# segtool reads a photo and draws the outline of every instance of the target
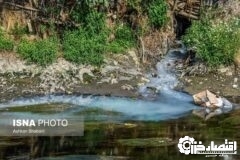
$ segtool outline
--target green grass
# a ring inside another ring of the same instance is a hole
[[[70,31],[65,32],[63,43],[64,58],[67,60],[80,64],[89,64],[97,66],[99,66],[103,64],[104,56],[105,53],[123,53],[128,49],[135,46],[136,44],[136,40],[134,36],[133,31],[126,25],[122,25],[124,26],[119,26],[114,30],[115,38],[113,41],[109,42],[107,40],[109,36],[110,33],[108,28],[102,26],[101,29],[99,27],[95,27],[89,28],[90,27],[79,28],[78,30]]]
[[[79,28],[74,30],[66,31],[63,38],[63,47],[64,57],[66,60],[80,64],[89,64],[97,66],[99,66],[104,63],[103,62],[103,58],[104,59],[103,55],[105,52],[106,46],[106,42],[108,34],[105,22],[105,16],[103,13],[95,12],[97,11],[93,11],[88,13],[85,17],[83,21],[83,25]]]
[[[191,27],[187,31],[187,35],[183,36],[183,40],[187,46],[195,49],[198,57],[204,61],[211,67],[215,67],[221,65],[230,65],[233,63],[234,57],[240,47],[240,18],[236,19],[236,18],[226,22],[215,23],[207,17],[203,17],[200,21],[194,21]]]
[[[90,36],[87,31],[83,29],[78,29],[80,30],[70,31],[65,33],[63,43],[64,58],[67,60],[80,64],[89,64],[98,66],[102,64],[103,62],[103,54],[105,50],[105,44],[106,39],[104,35],[98,34],[100,35],[95,34]]]
[[[14,41],[7,37],[7,36],[0,28],[0,51],[12,51],[14,46]]]
[[[50,38],[48,39],[39,40],[35,41],[21,40],[21,42],[19,43],[17,52],[25,59],[29,62],[31,62],[36,63],[40,65],[45,66],[51,63],[57,58],[58,44],[58,40],[55,39],[57,38]]]
[[[115,32],[115,39],[107,45],[107,50],[108,52],[117,53],[123,53],[128,49],[133,47],[136,46],[136,38],[131,28],[126,25],[121,25],[123,26],[117,26],[117,27],[114,32]]]
[[[168,21],[167,12],[167,4],[165,0],[153,0],[150,4],[148,8],[148,14],[149,20],[151,25],[156,28],[160,28],[164,26],[167,22]]]

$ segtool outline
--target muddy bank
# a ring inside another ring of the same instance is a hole
[[[62,59],[59,59],[54,63],[47,67],[41,67],[27,63],[19,58],[15,54],[3,53],[0,54],[0,101],[5,101],[22,97],[49,94],[86,94],[101,95],[116,96],[139,97],[138,90],[140,86],[145,84],[150,81],[146,77],[146,73],[154,73],[154,69],[151,64],[148,66],[141,63],[137,55],[137,51],[131,50],[133,51],[129,51],[128,56],[120,54],[121,55],[109,55],[105,60],[105,65],[100,68],[84,65],[76,65],[68,62]],[[209,71],[207,67],[202,64],[197,62],[192,65],[185,64],[185,61],[175,62],[176,73],[180,81],[179,85],[176,89],[190,94],[194,94],[207,89],[215,93],[225,97],[238,97],[240,94],[240,72],[233,67],[221,67],[214,71]]]
[[[40,81],[39,77],[32,78],[28,77],[23,79],[18,78],[10,80],[3,86],[5,87],[0,86],[0,102],[9,101],[7,100],[12,100],[24,97],[32,97],[37,95],[56,94],[71,94],[78,95],[82,94],[89,95],[98,95],[115,96],[126,97],[130,97],[134,98],[139,96],[137,92],[137,88],[136,86],[130,90],[125,89],[121,86],[125,86],[126,84],[134,86],[135,81],[122,81],[117,84],[112,84],[106,83],[98,84],[95,82],[93,82],[89,84],[79,85],[73,86],[65,91],[60,90],[60,89],[55,91],[52,93],[47,92],[43,90],[39,87],[40,85]]]
[[[220,67],[220,68],[214,71],[208,71],[203,74],[198,74],[186,75],[180,78],[184,85],[183,86],[183,90],[189,93],[190,94],[194,94],[207,89],[219,95],[227,97],[235,97],[240,95],[240,72],[233,67]]]
[[[128,56],[120,54],[116,55],[109,55],[105,59],[105,63],[101,68],[87,65],[78,65],[70,63],[61,58],[49,66],[45,67],[35,66],[37,65],[28,64],[19,58],[13,53],[0,53],[0,101],[4,101],[22,97],[47,94],[82,94],[105,95],[119,96],[136,97],[138,96],[137,91],[139,86],[143,84],[148,80],[144,78],[145,70],[143,66],[141,66],[138,58],[136,52],[132,50],[133,51],[129,51]]]

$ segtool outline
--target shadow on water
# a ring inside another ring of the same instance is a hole
[[[49,160],[75,160],[79,159],[83,160],[122,159],[133,159],[160,160],[185,159],[183,160],[197,159],[201,160],[205,158],[205,155],[187,155],[181,154],[178,150],[177,145],[179,138],[187,135],[193,137],[198,141],[202,141],[204,145],[209,145],[211,140],[217,143],[224,143],[224,139],[226,139],[238,142],[238,149],[240,142],[240,120],[239,122],[240,111],[235,112],[227,115],[223,115],[212,119],[210,121],[206,122],[196,117],[190,115],[186,117],[182,118],[164,121],[123,121],[114,123],[110,121],[101,121],[89,120],[84,122],[84,136],[80,137],[30,137],[26,138],[20,137],[1,137],[0,148],[0,159],[24,160],[26,159]],[[87,115],[94,115],[99,112],[110,116],[114,116],[118,113],[112,112],[105,112],[95,109],[82,112]],[[236,155],[232,157],[229,155],[228,159],[239,159],[240,157]],[[210,159],[224,159],[221,157],[216,157],[214,158],[207,158]]]

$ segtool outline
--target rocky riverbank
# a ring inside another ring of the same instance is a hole
[[[239,69],[237,69],[233,66],[225,67],[221,67],[217,69],[211,70],[210,70],[205,66],[202,64],[196,64],[193,66],[188,67],[182,72],[183,76],[180,76],[180,79],[183,84],[183,90],[191,94],[195,94],[203,90],[207,89],[219,95],[227,97],[235,97],[240,95],[240,74]]]
[[[146,73],[149,73],[149,69],[146,72],[146,68],[150,68],[142,65],[140,62],[135,50],[131,50],[127,55],[119,54],[108,55],[105,59],[105,65],[100,68],[91,66],[73,64],[61,58],[47,67],[40,67],[32,64],[28,64],[19,58],[13,53],[0,53],[0,101],[6,101],[16,98],[36,95],[53,94],[82,94],[105,95],[135,97],[140,97],[138,92],[139,86],[143,85],[149,81],[146,77]],[[175,67],[180,81],[179,85],[176,89],[187,92],[190,94],[194,94],[207,89],[222,96],[231,97],[236,97],[240,95],[240,72],[233,67],[221,67],[214,71],[210,71],[203,63],[196,62],[191,65],[186,64],[184,61],[177,62]]]
[[[144,77],[144,71],[134,50],[128,52],[128,56],[120,54],[108,55],[105,61],[105,65],[100,68],[86,65],[76,65],[68,62],[60,58],[54,63],[47,67],[41,67],[27,63],[19,58],[13,53],[0,53],[0,100],[4,101],[24,96],[40,95],[45,94],[90,94],[122,96],[134,97],[138,96],[137,90],[139,86],[144,84],[147,81]]]

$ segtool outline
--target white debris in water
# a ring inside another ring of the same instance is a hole
[[[181,93],[174,91],[174,89],[178,84],[179,83],[175,73],[175,62],[180,59],[183,58],[186,52],[186,49],[184,45],[182,43],[182,47],[178,49],[174,49],[169,51],[169,52],[161,61],[157,63],[156,67],[157,71],[157,76],[155,76],[147,75],[147,79],[151,80],[145,85],[140,87],[139,92],[145,97],[151,96],[152,92],[148,90],[149,86],[151,88],[155,88],[156,90],[160,90],[160,94],[171,94],[178,95],[178,97],[181,97]]]
[[[176,118],[183,116],[190,112],[193,109],[197,107],[191,103],[191,96],[185,95],[189,99],[178,99],[174,98],[174,95],[164,95],[161,100],[153,101],[144,100],[138,99],[123,98],[117,97],[95,96],[81,96],[65,95],[57,96],[51,95],[49,96],[35,97],[33,98],[21,99],[2,104],[0,104],[0,110],[6,109],[10,107],[23,107],[27,106],[30,107],[35,105],[44,104],[52,104],[56,103],[67,104],[71,104],[74,106],[70,108],[75,108],[74,112],[77,110],[83,110],[89,108],[97,108],[102,109],[108,111],[112,111],[121,113],[125,119],[132,120],[163,120],[167,119]],[[68,114],[64,112],[60,114]]]

